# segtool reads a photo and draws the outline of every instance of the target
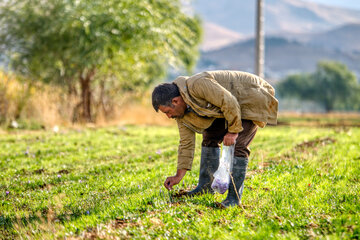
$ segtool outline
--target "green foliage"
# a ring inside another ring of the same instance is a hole
[[[92,0],[62,1],[54,0],[45,1],[39,0],[15,0],[2,3],[0,14],[1,23],[0,43],[11,57],[14,69],[22,73],[51,82],[56,79],[60,82],[68,81],[94,68],[106,75],[115,75],[126,85],[148,83],[162,75],[169,63],[178,66],[183,66],[189,69],[194,65],[196,57],[196,47],[199,42],[200,34],[199,20],[188,16],[181,12],[179,1],[157,0],[136,1],[132,0],[112,0],[108,1]]]
[[[70,130],[60,129],[59,133],[41,131],[31,132],[14,132],[0,135],[0,237],[7,239],[38,239],[71,238],[128,239],[269,239],[306,239],[310,238],[343,239],[358,239],[360,232],[360,209],[359,202],[360,172],[358,144],[360,140],[360,129],[355,127],[344,128],[288,127],[269,127],[259,130],[252,144],[252,154],[250,158],[243,198],[244,208],[218,209],[214,202],[223,200],[225,195],[205,195],[192,198],[176,198],[163,187],[164,178],[176,172],[178,133],[176,127],[150,127],[128,126],[117,128]],[[193,169],[175,189],[192,188],[197,184],[201,141],[198,135]]]
[[[291,75],[286,78],[287,79],[282,82],[277,86],[277,90],[278,90],[281,96],[288,97],[290,96],[300,98],[306,98],[306,99],[310,98],[314,95],[313,90],[311,75],[309,74],[294,74],[296,75]]]
[[[349,104],[348,99],[352,97],[353,94],[360,94],[360,92],[354,92],[354,87],[357,87],[357,81],[355,75],[349,71],[349,69],[344,65],[339,63],[333,62],[320,62],[314,75],[314,77],[316,84],[315,88],[319,88],[319,91],[317,93],[319,101],[325,105],[325,109],[329,111],[334,109],[337,104],[340,108],[345,107]]]
[[[305,100],[312,100],[321,104],[326,111],[337,110],[359,110],[359,104],[360,86],[354,74],[350,72],[346,66],[340,63],[334,62],[328,62],[324,61],[319,63],[315,72],[311,74],[300,74],[288,76],[285,80],[278,84],[277,88],[281,96],[286,97],[294,97]]]
[[[146,86],[164,76],[167,70],[171,66],[185,69],[189,71],[194,66],[198,53],[197,47],[200,41],[201,31],[198,18],[189,16],[181,12],[180,0],[111,0],[107,1],[97,0],[14,0],[1,3],[0,7],[0,49],[11,59],[11,69],[32,79],[56,83],[62,86],[67,86],[69,93],[81,96],[81,102],[74,110],[74,120],[78,110],[81,105],[80,115],[87,120],[91,120],[94,94],[98,94],[99,102],[105,102],[104,98],[113,99],[115,95],[119,96],[123,90],[132,90]],[[98,93],[93,91],[99,87]]]

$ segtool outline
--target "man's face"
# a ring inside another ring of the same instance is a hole
[[[168,118],[181,118],[184,116],[186,108],[186,104],[182,101],[177,101],[179,100],[174,98],[172,102],[172,106],[168,106],[160,105],[159,108],[160,111],[167,115]],[[182,100],[181,98],[180,100]]]

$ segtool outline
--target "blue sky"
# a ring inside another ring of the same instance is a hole
[[[306,1],[319,3],[333,6],[346,7],[344,8],[356,9],[360,10],[360,0],[306,0]]]

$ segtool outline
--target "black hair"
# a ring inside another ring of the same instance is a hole
[[[167,106],[172,106],[172,99],[175,97],[180,96],[180,93],[178,88],[176,84],[172,83],[162,83],[155,87],[152,94],[152,105],[157,113],[160,105]]]

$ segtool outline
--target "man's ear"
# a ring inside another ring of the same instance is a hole
[[[175,97],[174,97],[171,102],[173,105],[178,105],[180,101],[179,97],[180,98],[179,96]]]

